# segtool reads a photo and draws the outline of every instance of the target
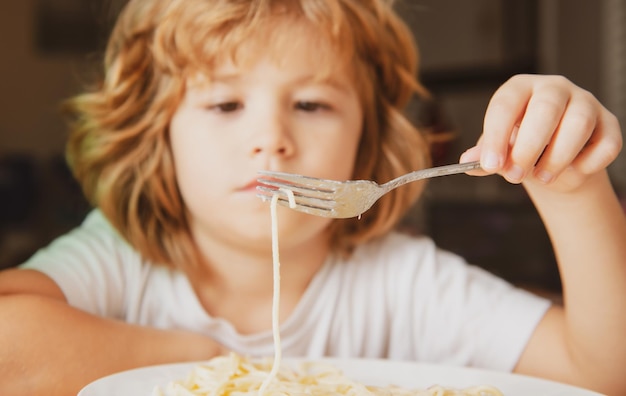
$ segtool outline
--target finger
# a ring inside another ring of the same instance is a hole
[[[538,84],[534,87],[533,92],[521,122],[514,144],[511,149],[509,157],[506,162],[504,175],[507,180],[514,183],[520,183],[533,168],[551,141],[560,124],[570,100],[570,91],[566,89],[557,83],[552,83],[550,79],[547,83]]]
[[[511,146],[512,147],[515,143],[516,142],[519,131],[519,124],[514,125],[514,126],[509,139],[509,146]]]
[[[463,163],[475,161],[479,160],[481,150],[479,144],[467,150],[460,156],[459,163]],[[481,169],[470,171],[465,173],[475,176],[481,176],[489,174]]]
[[[481,167],[492,174],[502,169],[508,154],[509,142],[515,138],[513,134],[524,112],[532,93],[532,85],[526,81],[527,76],[517,76],[510,79],[497,90],[490,101],[485,114],[484,127],[481,143]]]
[[[479,146],[475,146],[463,152],[459,160],[459,163],[463,163],[468,162],[479,160],[480,156],[480,152],[481,150]]]
[[[623,139],[618,119],[606,109],[602,108],[602,114],[594,131],[584,148],[573,162],[573,166],[578,170],[584,174],[591,174],[606,168],[612,162],[617,158],[623,146]]]
[[[518,131],[519,129],[519,124],[514,124],[512,132],[511,130],[511,135],[509,139],[509,146],[512,146],[516,140]],[[480,158],[480,152],[482,148],[483,135],[482,133],[478,140],[475,147],[471,148],[466,151],[477,149],[479,156],[472,160],[479,160]]]
[[[544,183],[548,183],[555,179],[563,170],[570,166],[576,157],[581,153],[583,149],[589,142],[598,124],[599,110],[594,98],[588,98],[589,94],[586,92],[573,96],[564,113],[563,117],[550,142],[545,149],[534,171],[535,176]]]

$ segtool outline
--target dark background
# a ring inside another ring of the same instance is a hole
[[[518,73],[547,73],[562,74],[595,94],[623,120],[626,66],[625,0],[472,0],[398,0],[398,8],[414,30],[422,58],[421,78],[434,97],[435,101],[418,103],[410,109],[412,118],[430,132],[453,138],[434,147],[433,154],[437,163],[456,162],[461,152],[473,145],[480,133],[484,111],[491,94],[509,77]],[[89,208],[67,170],[63,157],[66,129],[57,109],[61,101],[78,92],[101,61],[101,52],[113,20],[124,0],[23,0],[0,3],[0,214],[0,269],[20,264],[37,249],[78,224]],[[523,189],[506,183],[498,177],[476,178],[460,175],[431,181],[423,199],[409,214],[402,225],[407,231],[431,235],[441,247],[451,250],[517,284],[558,297],[560,292],[558,274],[545,230]],[[626,187],[624,155],[610,169],[617,189],[621,194]]]

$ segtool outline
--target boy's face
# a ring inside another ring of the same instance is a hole
[[[226,242],[248,249],[271,249],[269,204],[256,197],[257,170],[270,170],[297,173],[316,177],[343,180],[351,178],[361,135],[363,114],[356,88],[348,71],[337,68],[329,78],[321,81],[315,77],[322,66],[317,47],[295,45],[277,61],[272,57],[263,54],[244,68],[228,61],[217,65],[209,83],[190,83],[187,92],[170,125],[171,141],[179,187],[189,213],[192,231],[196,240],[205,251],[218,244]],[[306,243],[313,237],[319,236],[329,223],[328,219],[311,216],[281,207],[279,211],[279,230],[281,234],[281,249]]]

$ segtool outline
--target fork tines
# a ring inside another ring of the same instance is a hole
[[[279,172],[260,171],[260,173],[265,176],[257,180],[261,185],[257,186],[258,196],[265,201],[269,201],[271,197],[282,189],[293,192],[296,205],[295,209],[300,211],[318,215],[328,215],[327,212],[332,211],[336,203],[333,198],[335,190],[328,187],[328,181],[311,177]],[[284,206],[288,206],[289,202],[285,194],[278,197],[278,203]]]
[[[341,185],[341,182],[300,175],[291,173],[267,171],[260,171],[257,173],[264,175],[264,178],[260,178],[257,180],[261,183],[279,188],[288,188],[295,192],[301,190],[306,194],[307,192],[312,191],[323,193],[334,193],[337,187]]]

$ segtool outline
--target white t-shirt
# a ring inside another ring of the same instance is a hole
[[[469,265],[456,255],[437,249],[430,239],[393,233],[383,238],[359,247],[348,260],[330,257],[314,277],[296,308],[281,326],[283,356],[316,358],[321,356],[384,358],[481,367],[499,370],[512,370],[534,329],[550,305],[548,301],[516,288],[483,270]],[[158,328],[185,329],[208,335],[233,351],[249,356],[273,356],[272,331],[242,335],[227,321],[209,316],[201,305],[184,274],[177,270],[150,264],[122,239],[97,209],[89,215],[82,225],[38,252],[21,267],[40,270],[48,275],[60,286],[71,305],[94,314]]]

